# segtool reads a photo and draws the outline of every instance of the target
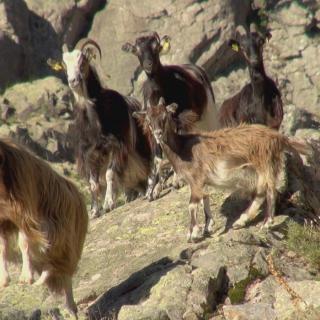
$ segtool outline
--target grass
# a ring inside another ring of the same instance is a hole
[[[229,299],[230,297],[231,304],[240,304],[244,302],[247,287],[253,282],[257,279],[262,279],[266,277],[260,272],[260,271],[255,268],[251,266],[249,270],[248,277],[236,283],[235,283],[233,287],[229,289],[228,294]]]
[[[301,225],[295,222],[291,222],[288,224],[287,243],[289,249],[295,252],[306,259],[312,266],[318,270],[320,270],[320,227],[314,227]]]

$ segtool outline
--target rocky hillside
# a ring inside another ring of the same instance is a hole
[[[298,212],[281,204],[273,231],[268,234],[259,231],[260,224],[236,232],[229,227],[247,203],[212,191],[211,204],[216,220],[214,236],[192,245],[186,243],[188,189],[185,187],[178,191],[174,190],[152,203],[139,200],[124,205],[91,223],[83,256],[75,281],[75,296],[83,319],[181,319],[250,320],[319,319],[320,294],[319,270],[288,245],[289,215],[297,217]],[[45,62],[49,58],[61,58],[61,45],[66,42],[71,49],[80,37],[89,36],[100,44],[103,55],[101,63],[102,70],[109,75],[108,84],[111,88],[141,97],[140,89],[144,76],[135,57],[121,52],[122,43],[134,40],[137,35],[148,30],[156,30],[161,36],[167,34],[172,38],[172,51],[161,59],[166,63],[195,63],[204,67],[209,75],[218,105],[235,93],[248,81],[248,72],[242,59],[226,45],[236,25],[245,23],[250,11],[250,1],[236,0],[143,0],[79,0],[56,1],[36,0],[2,0],[0,4],[0,66],[2,71],[0,75],[0,135],[15,137],[76,182],[86,194],[87,186],[76,176],[72,161],[72,132],[73,100],[63,75],[51,72]],[[287,134],[320,140],[320,3],[316,0],[256,0],[266,5],[272,37],[265,47],[264,54],[266,71],[278,83],[284,102],[285,116],[281,130]],[[19,284],[14,280],[12,286],[0,290],[0,319],[27,319],[32,313],[32,319],[48,318],[48,310],[61,306],[59,298],[51,297],[45,289]],[[18,266],[12,266],[13,278],[18,278]],[[60,308],[62,315],[52,317],[68,318]],[[298,203],[306,211],[311,208]]]

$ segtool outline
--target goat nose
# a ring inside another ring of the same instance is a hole
[[[145,60],[143,63],[143,67],[149,69],[152,67],[152,61],[150,60]]]
[[[69,79],[69,83],[71,87],[73,87],[77,86],[79,82],[77,78],[71,78],[73,79]]]

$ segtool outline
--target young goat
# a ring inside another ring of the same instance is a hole
[[[250,24],[250,33],[247,33],[243,26],[239,26],[236,31],[236,35],[238,40],[232,39],[229,43],[232,49],[242,54],[245,59],[248,66],[251,82],[243,87],[240,92],[223,102],[219,112],[219,119],[221,127],[235,126],[241,123],[251,123],[264,124],[275,129],[279,129],[283,118],[283,107],[280,93],[274,81],[266,75],[263,62],[263,48],[266,38],[272,35],[268,32],[264,35],[257,32],[255,24]]]
[[[144,135],[143,131],[132,117],[132,112],[140,110],[141,106],[137,100],[131,97],[127,97],[103,85],[96,69],[94,62],[95,55],[93,49],[95,48],[101,56],[101,50],[97,43],[90,39],[81,39],[72,52],[64,50],[62,67],[66,72],[69,85],[75,97],[76,116],[74,126],[77,146],[76,155],[79,171],[89,180],[92,194],[92,217],[98,216],[100,212],[98,202],[98,197],[100,190],[100,172],[106,172],[107,189],[103,206],[103,210],[112,210],[115,206],[117,191],[121,186],[125,192],[132,191],[136,192],[144,191],[148,181],[152,163],[150,137]],[[60,65],[56,62],[53,66]]]
[[[163,65],[160,60],[160,56],[168,53],[170,49],[170,38],[167,36],[160,38],[156,31],[148,35],[139,37],[135,41],[135,45],[128,43],[123,45],[122,50],[134,54],[139,60],[140,64],[147,76],[147,78],[143,85],[144,109],[146,109],[149,103],[156,106],[161,96],[169,103],[177,103],[179,107],[176,114],[177,115],[186,110],[194,113],[192,120],[196,127],[202,130],[213,130],[218,128],[218,118],[213,91],[209,80],[204,70],[200,67],[192,64],[170,65]],[[155,175],[158,172],[159,168],[155,163],[153,170]],[[158,150],[158,156],[154,158],[160,165],[159,152]]]
[[[276,186],[277,178],[282,167],[283,155],[285,151],[291,152],[299,156],[299,153],[307,153],[307,146],[290,140],[286,137],[271,129],[261,125],[241,125],[235,128],[228,128],[210,132],[198,132],[186,134],[178,134],[178,121],[184,122],[182,113],[179,119],[173,118],[177,108],[176,104],[165,106],[164,100],[160,99],[159,105],[151,107],[145,111],[141,111],[137,116],[145,118],[146,126],[150,126],[155,137],[177,173],[189,184],[191,191],[189,210],[191,220],[189,237],[190,241],[197,237],[198,233],[197,217],[198,205],[203,199],[205,218],[205,233],[210,232],[213,224],[209,203],[209,197],[204,192],[205,185],[209,185],[230,190],[245,190],[254,197],[251,205],[234,224],[235,228],[243,227],[258,215],[259,209],[266,199],[266,207],[265,226],[271,223],[274,215],[276,195]]]
[[[9,141],[0,140],[0,284],[0,288],[9,284],[9,276],[7,268],[7,262],[10,236],[19,233],[19,247],[21,251],[23,264],[20,281],[30,283],[34,280],[34,270],[42,274],[35,284],[46,284],[52,292],[64,293],[68,309],[77,317],[77,307],[74,301],[72,287],[72,277],[76,270],[82,251],[88,224],[88,217],[83,197],[72,183],[52,170],[48,164],[33,155],[23,148]]]

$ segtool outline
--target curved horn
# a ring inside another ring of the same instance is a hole
[[[97,43],[97,42],[89,38],[82,38],[84,39],[80,39],[75,46],[75,49],[79,49],[81,51],[88,45],[92,45],[98,50],[101,60],[102,55],[100,46]]]
[[[241,35],[239,36],[243,36],[247,35],[247,32],[243,25],[239,25],[237,26],[235,31]]]
[[[153,37],[154,35],[157,39],[159,44],[161,43],[161,41],[160,37],[157,32],[153,32]]]

